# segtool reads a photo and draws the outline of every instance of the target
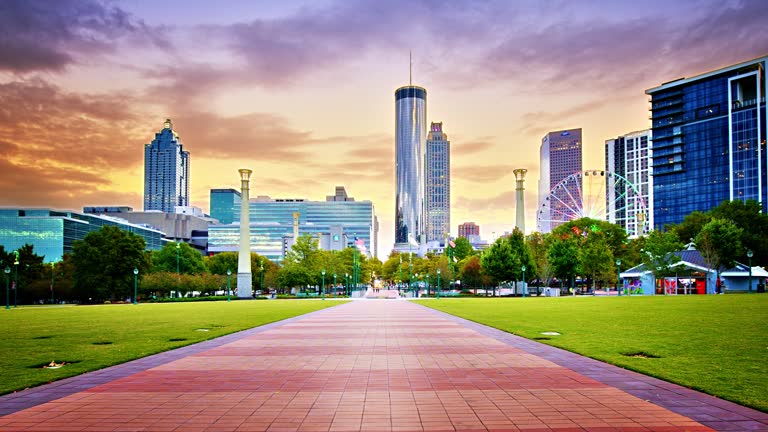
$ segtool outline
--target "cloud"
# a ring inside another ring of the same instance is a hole
[[[504,192],[492,197],[486,198],[472,198],[460,196],[455,200],[454,205],[455,209],[463,209],[470,210],[474,212],[492,211],[499,210],[511,211],[514,209],[516,196],[513,187],[511,190]]]
[[[481,137],[474,141],[469,141],[456,145],[452,145],[451,152],[453,155],[460,156],[464,156],[468,155],[482,152],[493,147],[493,145],[490,141],[494,139],[494,137]]]
[[[476,182],[481,182],[486,183],[493,182],[512,174],[514,167],[507,165],[499,165],[483,166],[474,165],[470,166],[455,166],[451,168],[452,181],[461,180]]]
[[[16,73],[25,73],[35,71],[60,71],[78,59],[116,51],[115,42],[125,38],[132,37],[145,42],[148,40],[158,46],[166,45],[156,31],[149,31],[143,23],[120,8],[107,6],[100,2],[89,0],[55,0],[43,1],[7,0],[0,3],[0,28],[2,32],[0,39],[0,71],[4,70]]]

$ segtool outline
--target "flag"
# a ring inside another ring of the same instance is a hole
[[[449,243],[450,247],[455,248],[456,246],[455,242],[453,240],[449,240]]]

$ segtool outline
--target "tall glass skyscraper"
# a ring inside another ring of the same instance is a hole
[[[164,212],[173,213],[176,206],[189,206],[189,173],[190,165],[189,152],[184,151],[178,135],[172,128],[171,119],[166,119],[164,127],[150,144],[145,145],[145,151],[144,162],[145,166],[144,187],[144,210],[159,210]]]
[[[543,137],[540,149],[540,167],[541,171],[539,183],[539,203],[547,197],[551,189],[568,176],[582,170],[582,128],[551,132]],[[580,180],[568,183],[565,187],[553,192],[555,199],[540,207],[540,212],[546,212],[538,217],[543,221],[539,227],[542,233],[547,233],[561,224],[560,222],[549,222],[553,219],[551,215],[569,213],[569,209],[565,208],[564,202],[576,202],[580,207],[582,204],[581,187]],[[568,193],[572,198],[568,197]]]
[[[395,133],[396,145],[396,197],[395,220],[395,239],[396,245],[419,244],[425,243],[426,239],[424,191],[425,187],[424,174],[427,105],[426,100],[426,90],[421,87],[409,85],[399,88],[395,91],[396,111],[396,129]]]
[[[450,143],[442,129],[442,122],[438,123],[433,122],[430,126],[430,130],[427,138],[426,145],[425,197],[426,201],[426,237],[427,242],[438,241],[444,241],[450,230]]]
[[[652,157],[651,144],[651,130],[644,130],[627,134],[605,142],[605,157],[606,169],[625,180],[628,184],[617,182],[615,176],[606,176],[606,206],[608,221],[624,228],[630,237],[635,237],[645,234],[653,225],[652,201],[653,197],[653,178],[650,174]],[[627,187],[634,187],[637,192],[625,190]]]
[[[706,211],[728,200],[757,200],[766,209],[767,196],[768,153],[765,148],[767,131],[765,94],[768,90],[765,74],[768,66],[768,57],[762,57],[688,78],[683,78],[646,90],[651,99],[651,112],[653,143],[653,179],[654,220],[656,227],[679,223],[692,211]]]

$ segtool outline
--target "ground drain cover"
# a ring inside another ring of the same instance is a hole
[[[561,335],[560,333],[552,331],[547,331],[549,332],[541,332],[542,335],[553,336],[557,336]]]
[[[199,328],[201,329],[196,329],[196,331],[206,332],[210,331],[210,329],[204,328]]]
[[[622,353],[623,356],[637,358],[660,358],[660,356],[644,352],[633,352],[631,353]]]

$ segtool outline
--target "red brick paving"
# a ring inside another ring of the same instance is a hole
[[[553,362],[406,301],[357,301],[232,340],[226,344],[193,354],[47,402],[0,417],[0,431],[460,431],[518,431],[693,432],[714,430],[686,417]]]

